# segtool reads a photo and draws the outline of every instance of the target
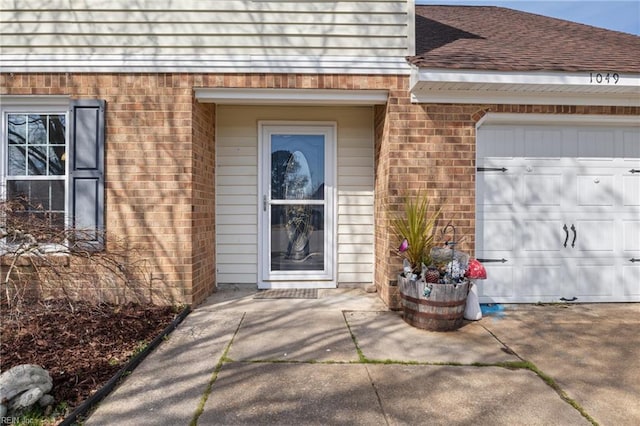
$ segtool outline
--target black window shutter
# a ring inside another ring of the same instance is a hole
[[[76,246],[80,249],[101,250],[104,246],[104,155],[105,133],[105,100],[73,100],[71,104],[70,125],[70,144],[68,157],[70,174],[70,193],[68,210],[71,216]]]

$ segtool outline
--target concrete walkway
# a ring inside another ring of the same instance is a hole
[[[511,305],[502,314],[469,323],[456,332],[440,333],[418,330],[404,323],[399,313],[388,311],[376,295],[353,289],[320,290],[318,299],[254,299],[255,290],[229,287],[214,294],[205,304],[195,309],[185,320],[87,419],[86,426],[105,425],[440,425],[635,425],[640,424],[640,304],[560,305]]]

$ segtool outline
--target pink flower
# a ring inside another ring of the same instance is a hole
[[[399,252],[402,253],[406,251],[409,247],[409,245],[407,239],[404,239],[398,249]]]

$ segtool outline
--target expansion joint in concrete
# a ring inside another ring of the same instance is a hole
[[[233,335],[229,341],[213,372],[210,380],[201,398],[197,408],[191,421],[189,426],[197,426],[198,420],[203,413],[205,404],[211,392],[213,386],[217,378],[219,373],[227,359],[227,356],[234,341],[240,329],[246,314],[244,312]]]

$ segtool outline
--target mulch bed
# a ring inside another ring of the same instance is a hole
[[[64,417],[100,388],[136,354],[165,329],[180,311],[169,306],[92,304],[85,302],[69,302],[65,300],[38,302],[22,308],[17,312],[1,305],[0,370],[5,371],[19,364],[36,364],[47,370],[53,379],[53,388],[51,393],[55,399],[55,405],[66,404]]]

